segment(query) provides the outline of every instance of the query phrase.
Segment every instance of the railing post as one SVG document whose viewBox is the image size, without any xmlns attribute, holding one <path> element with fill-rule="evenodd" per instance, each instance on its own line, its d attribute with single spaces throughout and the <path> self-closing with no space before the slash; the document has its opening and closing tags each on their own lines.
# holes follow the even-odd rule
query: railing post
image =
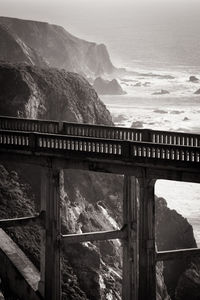
<svg viewBox="0 0 200 300">
<path fill-rule="evenodd" d="M 59 240 L 61 227 L 60 214 L 60 181 L 61 171 L 52 169 L 53 168 L 46 168 L 42 173 L 42 207 L 46 211 L 45 232 L 43 232 L 44 243 L 41 248 L 41 274 L 40 291 L 44 293 L 44 298 L 50 300 L 61 300 L 61 291 L 60 258 L 60 245 Z"/>
<path fill-rule="evenodd" d="M 156 254 L 155 243 L 155 205 L 154 188 L 155 180 L 151 180 L 145 177 L 139 179 L 139 207 L 140 205 L 139 214 L 139 300 L 156 300 L 156 262 L 155 258 Z"/>
<path fill-rule="evenodd" d="M 123 221 L 127 228 L 127 240 L 123 240 L 123 274 L 122 295 L 122 300 L 129 300 L 138 299 L 138 239 L 138 210 L 137 187 L 137 181 L 135 177 L 124 175 L 124 185 L 123 208 Z"/>
<path fill-rule="evenodd" d="M 153 142 L 152 139 L 152 130 L 150 129 L 145 129 L 143 130 L 142 131 L 142 142 Z"/>
<path fill-rule="evenodd" d="M 129 158 L 131 153 L 130 151 L 131 143 L 128 141 L 123 141 L 122 144 L 122 156 L 125 158 Z"/>
</svg>

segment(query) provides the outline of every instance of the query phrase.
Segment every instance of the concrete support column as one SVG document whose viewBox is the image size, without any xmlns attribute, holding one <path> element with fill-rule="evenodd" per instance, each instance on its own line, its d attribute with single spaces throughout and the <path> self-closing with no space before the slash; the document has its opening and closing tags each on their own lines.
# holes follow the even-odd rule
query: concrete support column
<svg viewBox="0 0 200 300">
<path fill-rule="evenodd" d="M 41 277 L 40 290 L 44 289 L 43 290 L 44 298 L 50 300 L 61 300 L 61 285 L 60 262 L 60 245 L 59 240 L 61 228 L 60 211 L 60 183 L 61 171 L 50 168 L 46 168 L 42 173 L 42 180 L 41 195 L 42 199 L 41 204 L 43 211 L 45 208 L 46 214 L 45 229 L 42 233 L 42 238 L 43 238 L 41 250 Z"/>
<path fill-rule="evenodd" d="M 139 179 L 139 241 L 139 300 L 156 300 L 156 274 L 155 251 L 155 204 L 154 189 L 155 181 L 148 178 L 144 177 Z"/>
<path fill-rule="evenodd" d="M 122 300 L 129 300 L 138 299 L 138 241 L 139 243 L 138 236 L 138 210 L 137 187 L 137 178 L 125 175 L 124 178 L 123 216 L 123 221 L 127 228 L 127 232 L 128 238 L 123 243 L 123 279 Z"/>
</svg>

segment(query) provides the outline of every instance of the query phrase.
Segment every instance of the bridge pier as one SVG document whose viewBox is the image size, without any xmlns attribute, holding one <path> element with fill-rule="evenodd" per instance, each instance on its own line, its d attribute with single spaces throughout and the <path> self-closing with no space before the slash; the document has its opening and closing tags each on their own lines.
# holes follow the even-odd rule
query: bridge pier
<svg viewBox="0 0 200 300">
<path fill-rule="evenodd" d="M 123 240 L 123 274 L 122 295 L 122 299 L 127 300 L 138 299 L 138 241 L 139 243 L 138 236 L 138 209 L 137 186 L 137 179 L 134 177 L 125 175 L 124 178 L 123 204 L 123 221 L 125 226 L 127 226 L 127 239 Z"/>
<path fill-rule="evenodd" d="M 139 178 L 139 240 L 139 295 L 138 300 L 149 300 L 156 299 L 156 264 L 155 255 L 156 251 L 155 246 L 155 201 L 154 190 L 155 180 L 151 180 L 144 176 L 143 178 Z"/>
<path fill-rule="evenodd" d="M 57 300 L 61 299 L 61 281 L 60 258 L 60 240 L 59 240 L 61 229 L 60 206 L 60 181 L 61 171 L 50 168 L 45 168 L 42 173 L 41 204 L 41 209 L 46 211 L 45 230 L 43 230 L 42 235 L 43 241 L 42 239 L 41 256 L 41 279 L 39 287 L 45 299 L 52 300 Z"/>
</svg>

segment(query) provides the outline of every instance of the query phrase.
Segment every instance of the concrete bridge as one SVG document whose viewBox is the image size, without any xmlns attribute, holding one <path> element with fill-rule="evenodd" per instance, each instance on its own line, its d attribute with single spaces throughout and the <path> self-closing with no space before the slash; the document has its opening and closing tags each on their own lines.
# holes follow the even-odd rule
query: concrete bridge
<svg viewBox="0 0 200 300">
<path fill-rule="evenodd" d="M 60 246 L 66 247 L 71 243 L 79 243 L 89 241 L 116 239 L 121 239 L 123 246 L 123 275 L 122 294 L 123 300 L 156 300 L 156 262 L 160 261 L 200 255 L 200 249 L 186 249 L 160 252 L 156 252 L 155 239 L 155 212 L 154 189 L 156 180 L 161 179 L 200 183 L 200 135 L 174 132 L 132 129 L 128 128 L 38 120 L 21 119 L 8 117 L 0 117 L 0 159 L 42 166 L 43 172 L 41 180 L 41 197 L 40 214 L 36 216 L 27 216 L 27 218 L 0 221 L 0 227 L 5 228 L 11 226 L 22 226 L 39 223 L 46 242 L 42 245 L 41 266 L 41 273 L 38 288 L 35 292 L 35 299 L 38 299 L 38 294 L 42 299 L 55 300 L 61 299 L 60 276 Z M 60 227 L 59 187 L 62 169 L 78 169 L 124 175 L 123 220 L 124 224 L 121 230 L 90 233 L 62 235 Z M 21 299 L 29 299 L 28 295 Z"/>
</svg>

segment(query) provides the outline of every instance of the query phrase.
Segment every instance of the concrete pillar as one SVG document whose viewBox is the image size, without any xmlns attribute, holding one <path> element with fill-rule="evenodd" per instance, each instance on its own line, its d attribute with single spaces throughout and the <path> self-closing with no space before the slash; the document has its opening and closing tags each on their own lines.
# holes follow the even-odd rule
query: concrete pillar
<svg viewBox="0 0 200 300">
<path fill-rule="evenodd" d="M 145 177 L 139 179 L 139 241 L 139 300 L 156 300 L 156 275 L 155 252 L 155 204 L 154 189 L 155 181 L 149 179 Z"/>
<path fill-rule="evenodd" d="M 125 300 L 129 300 L 138 299 L 138 210 L 137 187 L 137 181 L 135 177 L 127 176 L 125 174 L 124 179 L 123 216 L 123 223 L 127 226 L 127 230 L 128 238 L 123 243 L 123 278 L 122 299 Z"/>
<path fill-rule="evenodd" d="M 42 232 L 42 238 L 43 238 L 41 250 L 41 278 L 40 287 L 41 293 L 43 289 L 44 298 L 50 300 L 61 300 L 61 285 L 60 262 L 60 248 L 59 239 L 61 227 L 60 212 L 60 177 L 61 171 L 57 170 L 53 170 L 52 168 L 48 168 L 42 171 L 41 204 L 42 209 L 46 211 L 45 231 Z"/>
</svg>

